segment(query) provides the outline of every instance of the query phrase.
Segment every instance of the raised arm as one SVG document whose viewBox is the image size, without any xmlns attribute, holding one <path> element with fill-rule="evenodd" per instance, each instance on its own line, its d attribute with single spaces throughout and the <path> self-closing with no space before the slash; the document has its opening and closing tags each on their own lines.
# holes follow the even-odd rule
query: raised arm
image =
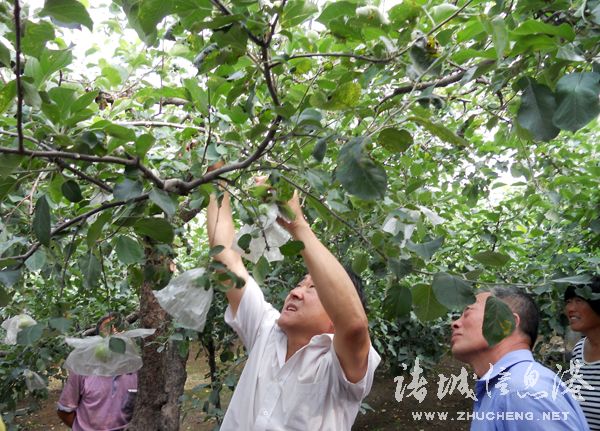
<svg viewBox="0 0 600 431">
<path fill-rule="evenodd" d="M 249 276 L 241 258 L 240 254 L 235 251 L 231 248 L 234 240 L 235 232 L 231 209 L 229 192 L 225 192 L 220 205 L 215 194 L 211 194 L 209 204 L 207 210 L 207 226 L 209 241 L 211 248 L 219 245 L 224 247 L 223 251 L 213 258 L 222 263 L 232 272 L 247 282 Z M 245 288 L 235 288 L 231 282 L 231 286 L 226 293 L 227 298 L 234 316 L 235 316 Z"/>
<path fill-rule="evenodd" d="M 349 381 L 355 383 L 361 380 L 367 371 L 370 342 L 368 327 L 368 321 L 359 297 L 351 280 L 341 264 L 316 236 L 305 219 L 301 209 L 297 192 L 288 203 L 296 215 L 295 220 L 290 222 L 280 219 L 280 224 L 286 228 L 294 238 L 304 243 L 304 249 L 302 253 L 305 263 L 317 290 L 320 301 L 334 324 L 335 331 L 334 338 L 334 346 L 344 373 Z"/>
</svg>

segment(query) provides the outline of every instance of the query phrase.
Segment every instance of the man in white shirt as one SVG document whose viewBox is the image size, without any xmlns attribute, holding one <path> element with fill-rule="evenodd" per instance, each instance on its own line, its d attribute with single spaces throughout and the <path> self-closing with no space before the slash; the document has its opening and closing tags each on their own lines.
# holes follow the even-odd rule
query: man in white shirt
<svg viewBox="0 0 600 431">
<path fill-rule="evenodd" d="M 371 345 L 366 314 L 352 280 L 341 264 L 317 238 L 303 216 L 297 192 L 288 204 L 296 215 L 293 221 L 277 220 L 295 239 L 305 243 L 302 253 L 308 273 L 288 295 L 280 313 L 265 301 L 262 291 L 248 273 L 239 254 L 231 248 L 235 234 L 229 198 L 226 192 L 220 206 L 215 195 L 211 196 L 207 216 L 207 227 L 211 248 L 219 245 L 226 248 L 214 258 L 246 282 L 242 288 L 231 287 L 226 293 L 229 304 L 225 317 L 226 322 L 238 333 L 246 348 L 249 356 L 220 429 L 224 431 L 260 430 L 303 431 L 341 431 L 350 430 L 358 412 L 362 399 L 369 393 L 380 358 Z"/>
</svg>

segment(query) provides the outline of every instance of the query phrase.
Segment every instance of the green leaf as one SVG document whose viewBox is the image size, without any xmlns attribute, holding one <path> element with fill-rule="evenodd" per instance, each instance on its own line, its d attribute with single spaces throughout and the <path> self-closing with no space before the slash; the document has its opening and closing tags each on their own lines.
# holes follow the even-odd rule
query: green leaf
<svg viewBox="0 0 600 431">
<path fill-rule="evenodd" d="M 455 145 L 459 147 L 464 147 L 468 145 L 468 142 L 463 138 L 457 135 L 452 131 L 446 127 L 440 124 L 434 122 L 430 120 L 420 117 L 413 116 L 408 118 L 407 121 L 412 121 L 419 125 L 432 134 L 442 140 L 450 144 Z"/>
<path fill-rule="evenodd" d="M 292 240 L 279 247 L 281 253 L 285 256 L 293 256 L 298 255 L 303 249 L 304 251 L 304 244 L 302 241 L 298 241 Z"/>
<path fill-rule="evenodd" d="M 39 323 L 22 329 L 17 333 L 17 338 L 16 340 L 18 345 L 22 345 L 27 346 L 34 344 L 38 340 L 40 339 L 43 333 L 44 328 L 43 324 Z"/>
<path fill-rule="evenodd" d="M 466 306 L 475 303 L 475 297 L 469 284 L 461 278 L 443 272 L 439 272 L 433 277 L 432 288 L 436 298 L 439 302 L 447 308 L 453 310 L 457 310 L 462 309 Z"/>
<path fill-rule="evenodd" d="M 254 267 L 253 272 L 253 277 L 257 282 L 259 284 L 264 284 L 266 277 L 270 270 L 270 266 L 269 263 L 265 257 L 261 256 L 258 260 Z"/>
<path fill-rule="evenodd" d="M 36 23 L 28 21 L 25 26 L 25 33 L 22 40 L 21 47 L 23 53 L 36 58 L 39 58 L 46 47 L 47 42 L 55 39 L 55 27 L 49 22 L 43 21 Z"/>
<path fill-rule="evenodd" d="M 162 190 L 154 188 L 151 191 L 149 195 L 150 200 L 162 209 L 169 218 L 173 216 L 177 210 L 177 204 L 173 200 L 169 194 Z"/>
<path fill-rule="evenodd" d="M 352 269 L 356 274 L 360 274 L 367 269 L 369 262 L 369 256 L 365 253 L 359 253 L 353 260 L 351 265 Z"/>
<path fill-rule="evenodd" d="M 316 93 L 311 96 L 310 101 L 311 105 L 318 108 L 332 111 L 349 109 L 355 107 L 360 103 L 361 89 L 360 84 L 353 82 L 347 82 L 340 85 L 332 92 L 327 96 L 321 93 Z"/>
<path fill-rule="evenodd" d="M 152 135 L 148 134 L 143 134 L 138 136 L 135 142 L 135 150 L 137 157 L 144 158 L 149 150 L 154 144 L 156 140 Z"/>
<path fill-rule="evenodd" d="M 384 148 L 389 151 L 393 153 L 401 153 L 407 150 L 413 143 L 413 138 L 409 132 L 403 129 L 399 130 L 394 128 L 388 128 L 381 131 L 378 136 L 377 142 Z"/>
<path fill-rule="evenodd" d="M 149 34 L 157 30 L 158 25 L 166 16 L 170 15 L 173 11 L 174 4 L 173 0 L 145 0 L 144 2 L 140 2 L 140 7 L 138 12 L 138 16 L 141 27 L 146 34 Z"/>
<path fill-rule="evenodd" d="M 0 66 L 5 67 L 10 67 L 11 61 L 11 56 L 9 48 L 3 43 L 5 42 L 0 41 Z"/>
<path fill-rule="evenodd" d="M 340 151 L 337 161 L 336 177 L 347 192 L 365 200 L 371 200 L 380 199 L 384 197 L 387 185 L 387 178 L 385 170 L 374 162 L 363 149 L 366 139 L 360 137 L 351 139 L 348 143 L 344 145 Z"/>
<path fill-rule="evenodd" d="M 591 277 L 586 274 L 582 274 L 584 275 L 580 275 L 565 277 L 563 277 L 556 279 L 551 280 L 552 282 L 562 284 L 589 284 L 591 281 Z"/>
<path fill-rule="evenodd" d="M 88 107 L 98 96 L 98 91 L 91 91 L 93 92 L 88 92 L 78 98 L 72 103 L 71 108 L 71 113 L 77 113 Z"/>
<path fill-rule="evenodd" d="M 393 259 L 388 259 L 388 265 L 390 269 L 396 277 L 400 279 L 413 272 L 414 269 L 411 261 L 405 259 L 401 260 Z"/>
<path fill-rule="evenodd" d="M 166 220 L 162 218 L 144 218 L 135 223 L 134 228 L 135 232 L 143 236 L 147 236 L 157 241 L 168 244 L 172 242 L 174 238 L 174 233 L 172 225 Z"/>
<path fill-rule="evenodd" d="M 556 98 L 558 105 L 552 119 L 554 125 L 563 130 L 575 131 L 578 130 L 586 125 L 600 114 L 600 74 L 592 72 L 574 73 L 563 76 L 557 83 L 556 92 Z"/>
<path fill-rule="evenodd" d="M 225 248 L 225 247 L 221 245 L 219 245 L 212 247 L 209 251 L 209 257 L 213 257 L 221 253 Z"/>
<path fill-rule="evenodd" d="M 73 321 L 69 319 L 63 317 L 59 317 L 57 318 L 51 318 L 48 322 L 50 327 L 62 333 L 67 333 L 72 326 L 73 325 Z"/>
<path fill-rule="evenodd" d="M 83 198 L 80 188 L 77 182 L 73 180 L 68 180 L 61 185 L 61 189 L 64 197 L 71 202 L 75 203 L 81 201 Z"/>
<path fill-rule="evenodd" d="M 474 256 L 475 259 L 483 264 L 488 266 L 501 267 L 510 261 L 510 257 L 504 254 L 496 252 L 490 251 L 486 251 L 478 253 Z"/>
<path fill-rule="evenodd" d="M 84 25 L 91 31 L 93 31 L 93 23 L 85 7 L 78 0 L 45 0 L 44 8 L 40 12 L 40 16 L 50 16 L 59 25 L 70 28 L 80 28 L 80 25 Z"/>
<path fill-rule="evenodd" d="M 389 319 L 392 319 L 404 316 L 409 314 L 412 306 L 412 296 L 411 292 L 407 287 L 400 285 L 393 285 L 388 288 L 384 301 L 383 306 L 384 315 Z"/>
<path fill-rule="evenodd" d="M 317 4 L 312 2 L 311 0 L 290 0 L 285 6 L 281 19 L 281 26 L 284 28 L 289 28 L 300 24 L 313 16 L 319 10 Z"/>
<path fill-rule="evenodd" d="M 408 240 L 406 244 L 406 248 L 414 252 L 419 256 L 426 261 L 430 260 L 433 256 L 436 251 L 441 247 L 444 242 L 444 237 L 438 237 L 431 241 L 424 243 L 418 244 L 411 242 L 413 241 Z"/>
<path fill-rule="evenodd" d="M 143 193 L 143 186 L 141 182 L 132 180 L 125 178 L 122 182 L 116 184 L 113 190 L 113 195 L 116 200 L 121 200 L 126 201 L 135 198 L 139 196 Z"/>
<path fill-rule="evenodd" d="M 124 354 L 126 349 L 126 345 L 125 341 L 117 336 L 111 336 L 109 339 L 108 346 L 109 344 L 109 349 L 114 352 L 121 354 Z"/>
<path fill-rule="evenodd" d="M 12 297 L 4 288 L 0 287 L 0 307 L 4 307 L 11 303 Z"/>
<path fill-rule="evenodd" d="M 25 262 L 26 267 L 32 272 L 40 271 L 45 265 L 47 260 L 45 252 L 42 248 L 40 248 L 28 258 Z"/>
<path fill-rule="evenodd" d="M 21 274 L 21 269 L 16 269 L 18 270 L 4 270 L 0 271 L 0 284 L 1 284 L 6 287 L 10 287 L 17 283 L 20 278 Z"/>
<path fill-rule="evenodd" d="M 103 228 L 106 223 L 112 218 L 112 212 L 109 210 L 104 212 L 92 223 L 88 229 L 87 236 L 86 240 L 88 248 L 93 248 L 96 242 L 102 233 Z"/>
<path fill-rule="evenodd" d="M 0 114 L 4 114 L 15 101 L 17 93 L 16 81 L 13 80 L 4 85 L 0 91 Z"/>
<path fill-rule="evenodd" d="M 101 278 L 101 274 L 102 270 L 100 262 L 93 252 L 90 252 L 83 256 L 79 260 L 79 267 L 84 277 L 84 283 L 83 283 L 86 288 L 90 288 L 94 287 L 98 285 Z"/>
<path fill-rule="evenodd" d="M 493 296 L 489 296 L 486 300 L 483 323 L 483 334 L 490 347 L 495 345 L 513 332 L 516 326 L 516 323 L 512 311 L 506 303 L 499 299 Z"/>
<path fill-rule="evenodd" d="M 525 78 L 526 87 L 521 98 L 521 104 L 517 114 L 517 121 L 522 127 L 530 132 L 535 140 L 546 142 L 556 137 L 561 130 L 555 126 L 552 121 L 556 108 L 556 100 L 554 94 L 547 86 L 536 83 L 533 79 Z"/>
<path fill-rule="evenodd" d="M 51 230 L 50 208 L 46 196 L 42 195 L 38 200 L 35 207 L 32 227 L 38 241 L 42 244 L 47 246 L 50 244 Z"/>
<path fill-rule="evenodd" d="M 327 148 L 327 144 L 328 138 L 320 138 L 322 139 L 318 139 L 313 149 L 312 154 L 312 155 L 316 161 L 321 162 L 322 162 L 326 154 Z"/>
<path fill-rule="evenodd" d="M 528 20 L 518 26 L 516 29 L 511 32 L 513 35 L 526 36 L 541 34 L 546 34 L 560 37 L 569 41 L 575 40 L 575 33 L 573 29 L 569 24 L 565 23 L 558 26 L 541 22 L 542 21 Z"/>
<path fill-rule="evenodd" d="M 144 258 L 144 250 L 142 246 L 136 241 L 126 236 L 119 236 L 116 240 L 115 249 L 118 258 L 123 264 L 128 265 L 142 262 Z"/>
<path fill-rule="evenodd" d="M 439 318 L 445 315 L 448 311 L 444 306 L 439 303 L 434 294 L 432 286 L 425 284 L 416 284 L 412 289 L 413 310 L 420 321 L 425 322 Z"/>
<path fill-rule="evenodd" d="M 16 154 L 0 154 L 0 178 L 3 179 L 9 176 L 20 164 L 24 157 Z"/>
</svg>

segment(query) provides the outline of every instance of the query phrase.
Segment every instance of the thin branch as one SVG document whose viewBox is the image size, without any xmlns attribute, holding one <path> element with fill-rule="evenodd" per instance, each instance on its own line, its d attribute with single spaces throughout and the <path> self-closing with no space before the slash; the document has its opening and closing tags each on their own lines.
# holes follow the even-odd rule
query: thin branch
<svg viewBox="0 0 600 431">
<path fill-rule="evenodd" d="M 141 202 L 149 198 L 149 193 L 146 193 L 130 200 L 105 203 L 96 208 L 71 219 L 59 225 L 52 230 L 50 234 L 50 238 L 72 226 L 82 221 L 86 220 L 93 215 L 108 209 L 133 203 Z M 4 259 L 13 259 L 22 261 L 19 266 L 22 266 L 25 261 L 41 246 L 41 243 L 37 242 L 23 255 L 8 257 Z"/>
<path fill-rule="evenodd" d="M 392 61 L 397 58 L 400 54 L 405 52 L 404 50 L 399 53 L 395 54 L 392 56 L 385 58 L 380 58 L 372 57 L 350 53 L 339 52 L 331 53 L 310 53 L 298 54 L 290 56 L 287 60 L 302 58 L 326 57 L 343 58 L 352 58 L 376 64 L 386 64 Z M 270 65 L 270 67 L 274 67 L 282 63 L 279 61 Z"/>
<path fill-rule="evenodd" d="M 114 124 L 126 126 L 130 126 L 153 127 L 166 127 L 182 129 L 191 128 L 195 129 L 199 131 L 206 132 L 205 128 L 197 126 L 189 125 L 178 123 L 167 122 L 161 121 L 152 121 L 141 120 L 137 121 L 120 121 L 114 122 Z"/>
<path fill-rule="evenodd" d="M 265 150 L 274 139 L 278 126 L 282 119 L 282 116 L 277 116 L 273 121 L 270 128 L 262 142 L 252 154 L 242 161 L 237 163 L 233 163 L 214 170 L 205 174 L 203 177 L 189 182 L 185 182 L 178 180 L 172 180 L 174 181 L 169 188 L 173 190 L 166 190 L 168 191 L 177 191 L 181 194 L 186 194 L 203 184 L 213 181 L 225 173 L 237 170 L 242 170 L 249 166 L 263 155 Z"/>
<path fill-rule="evenodd" d="M 270 95 L 276 107 L 280 105 L 280 104 L 276 89 L 273 80 L 271 73 L 271 69 L 268 63 L 269 61 L 269 55 L 267 46 L 262 46 L 261 50 L 262 52 L 263 71 Z"/>
<path fill-rule="evenodd" d="M 102 189 L 108 192 L 112 193 L 112 188 L 107 185 L 99 180 L 90 176 L 86 174 L 74 167 L 70 165 L 63 160 L 58 158 L 51 161 L 57 164 L 60 168 L 68 170 L 77 176 L 87 181 L 96 185 Z M 26 139 L 49 151 L 52 151 L 52 147 L 42 142 L 30 137 L 26 137 Z M 16 133 L 0 130 L 0 134 L 11 136 L 16 136 Z"/>
<path fill-rule="evenodd" d="M 266 46 L 265 41 L 253 34 L 247 27 L 244 23 L 240 23 L 241 26 L 247 34 L 250 39 L 257 45 L 262 47 Z M 211 0 L 211 3 L 217 7 L 223 14 L 229 16 L 234 14 L 219 0 Z"/>
<path fill-rule="evenodd" d="M 15 50 L 16 48 L 15 67 L 17 95 L 17 123 L 18 143 L 19 153 L 24 153 L 24 143 L 22 125 L 23 92 L 21 78 L 21 29 L 20 14 L 21 10 L 19 0 L 15 0 L 14 5 L 15 36 L 16 42 Z"/>
<path fill-rule="evenodd" d="M 411 84 L 396 88 L 392 93 L 382 99 L 379 103 L 377 107 L 378 108 L 391 98 L 401 94 L 407 94 L 416 91 L 424 90 L 430 87 L 436 87 L 436 88 L 448 86 L 459 81 L 463 78 L 467 71 L 463 69 L 451 75 L 436 81 L 432 81 L 415 84 Z M 486 60 L 477 65 L 476 67 L 482 67 L 493 63 L 493 60 Z"/>
<path fill-rule="evenodd" d="M 265 41 L 266 46 L 270 45 L 271 42 L 274 35 L 277 24 L 280 17 L 280 13 L 278 12 L 270 26 L 270 30 Z M 287 1 L 288 0 L 283 0 L 279 8 L 280 11 L 283 11 L 286 5 Z"/>
</svg>

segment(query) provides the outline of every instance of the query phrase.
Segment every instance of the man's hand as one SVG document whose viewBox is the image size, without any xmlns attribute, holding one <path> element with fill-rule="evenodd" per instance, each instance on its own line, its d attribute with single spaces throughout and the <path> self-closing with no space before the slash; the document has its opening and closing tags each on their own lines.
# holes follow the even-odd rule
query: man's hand
<svg viewBox="0 0 600 431">
<path fill-rule="evenodd" d="M 294 191 L 293 197 L 287 202 L 287 205 L 294 215 L 295 216 L 293 220 L 288 220 L 287 218 L 279 217 L 277 218 L 277 222 L 283 227 L 296 239 L 298 233 L 301 229 L 309 227 L 308 223 L 305 218 L 300 204 L 298 192 Z"/>
</svg>

